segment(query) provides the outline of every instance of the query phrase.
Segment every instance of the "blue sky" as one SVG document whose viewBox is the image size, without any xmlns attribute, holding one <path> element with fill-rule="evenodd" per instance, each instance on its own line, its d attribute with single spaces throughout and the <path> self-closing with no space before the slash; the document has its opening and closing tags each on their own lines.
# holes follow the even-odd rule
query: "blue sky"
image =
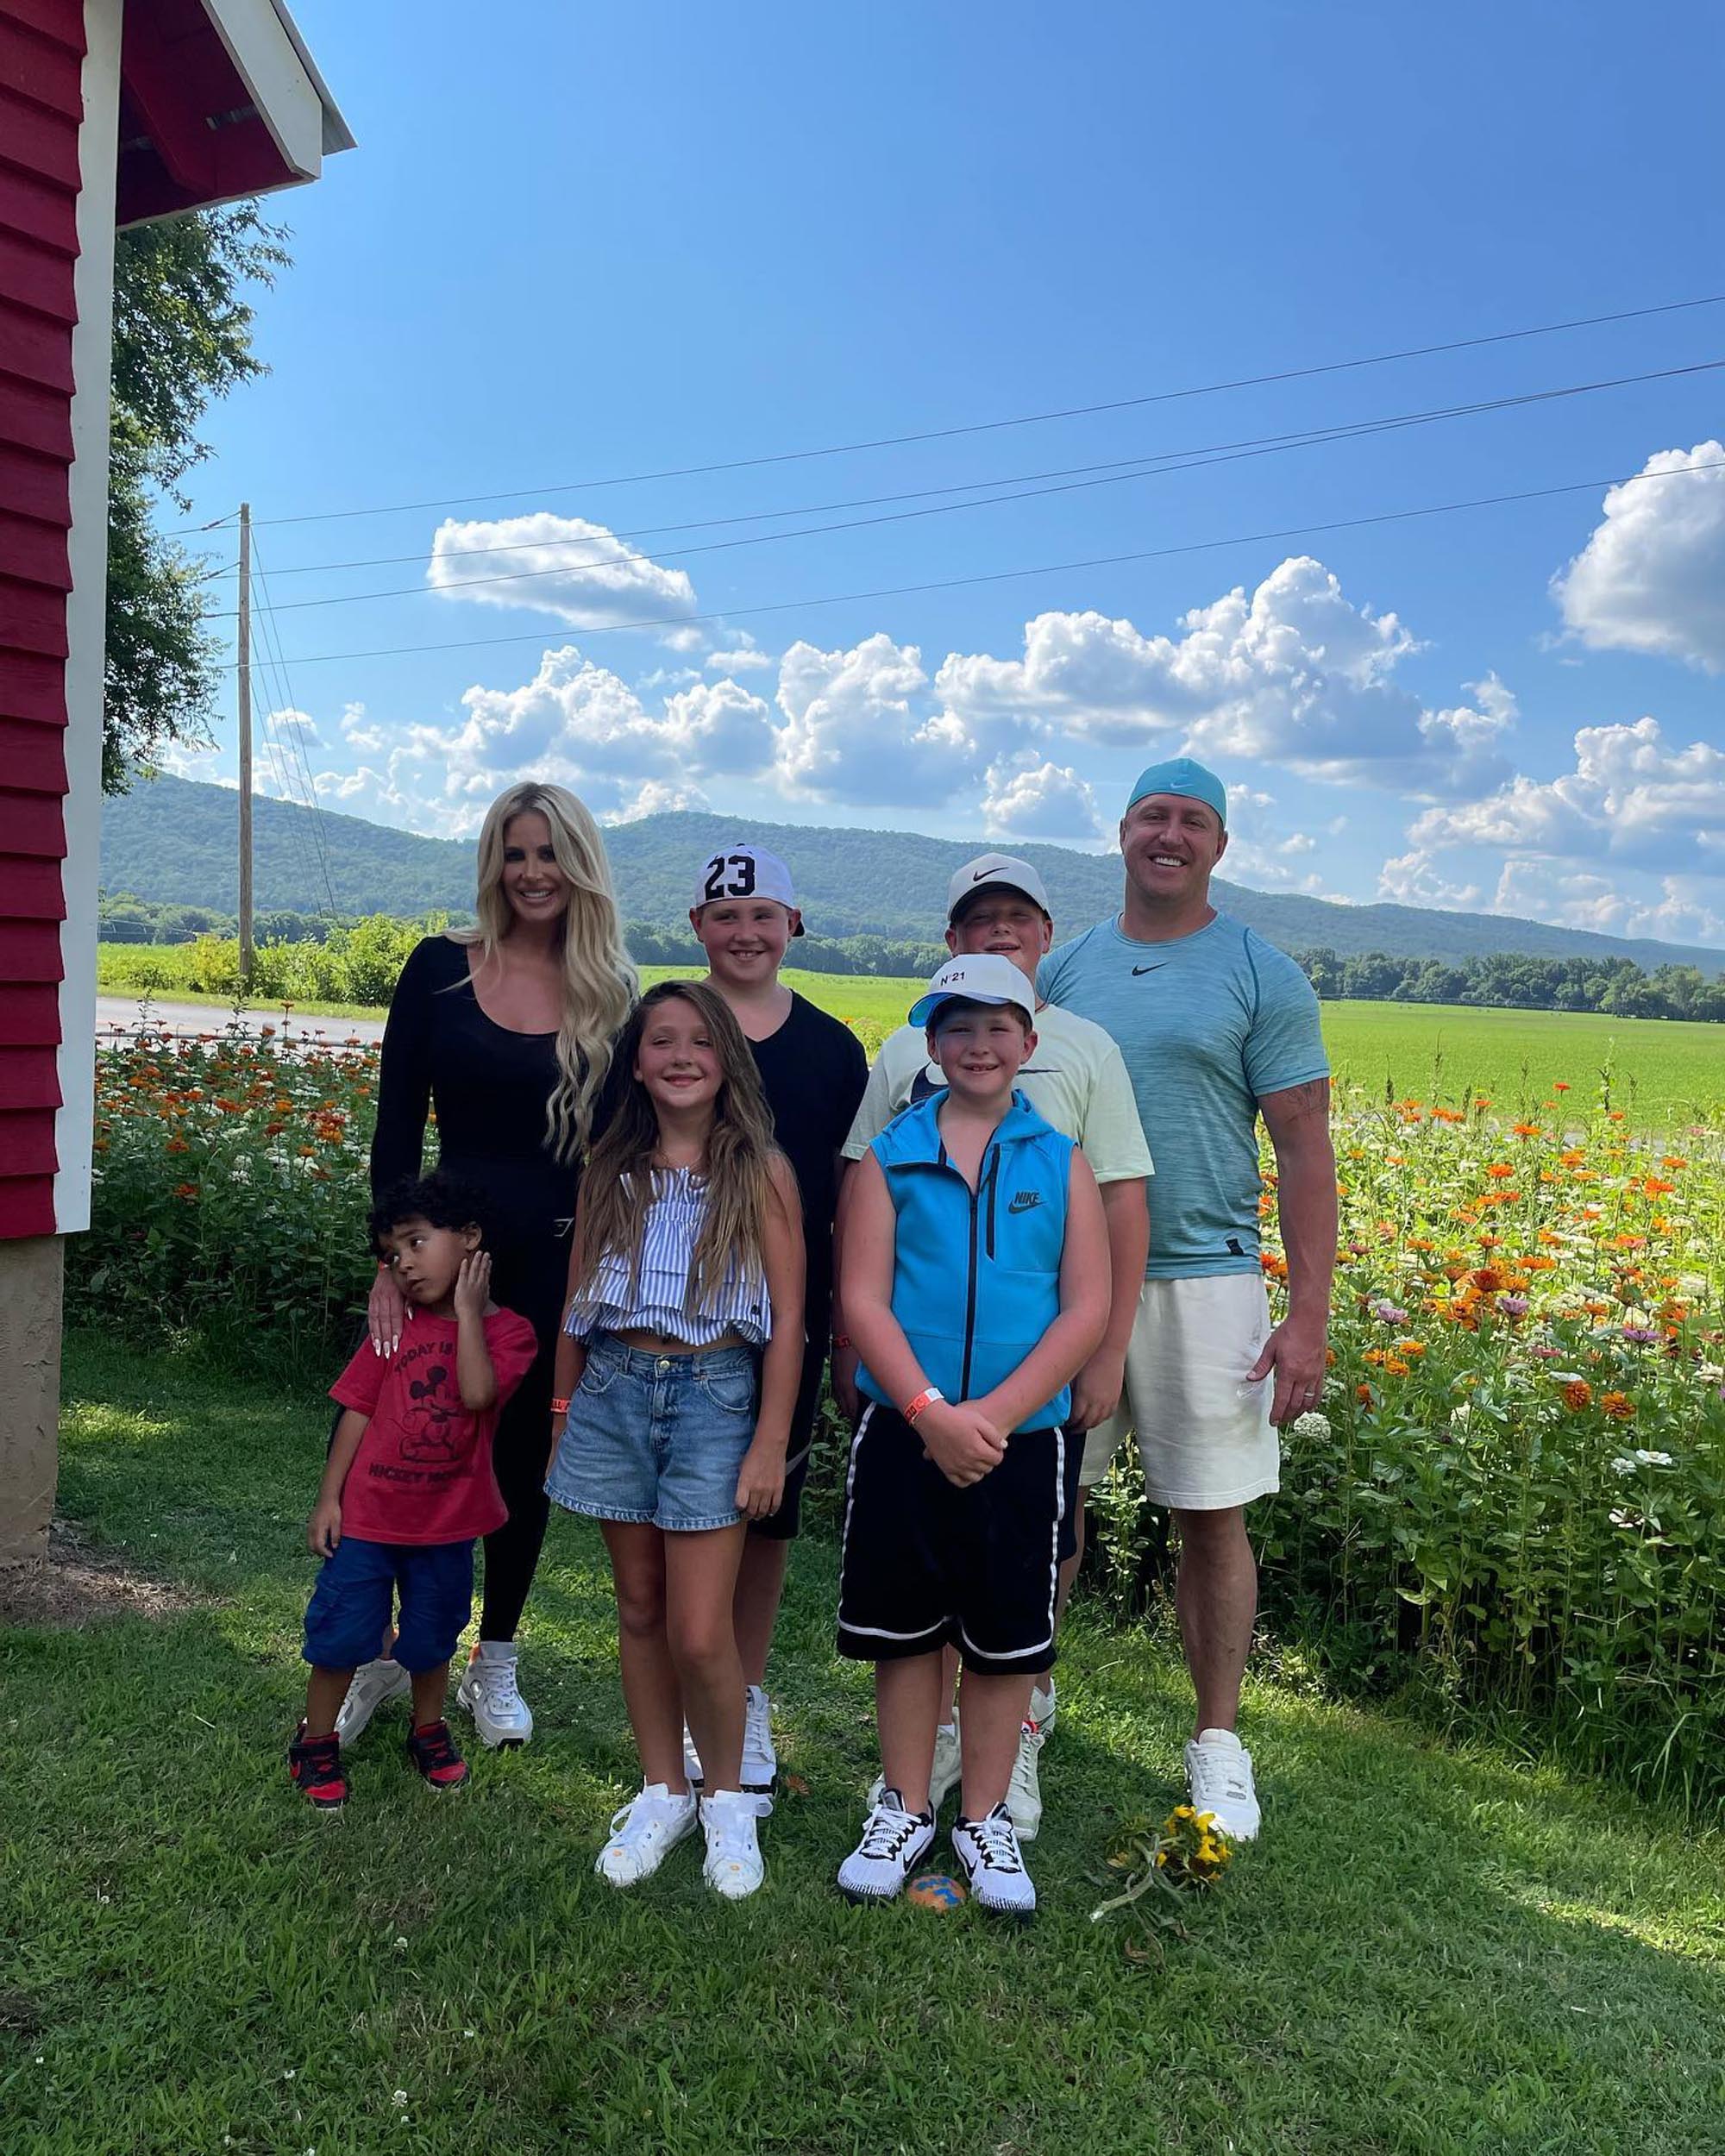
<svg viewBox="0 0 1725 2156">
<path fill-rule="evenodd" d="M 360 141 L 316 186 L 279 199 L 296 266 L 259 307 L 258 347 L 273 371 L 212 415 L 195 515 L 216 518 L 249 498 L 285 673 L 259 685 L 326 805 L 429 832 L 468 833 L 500 787 L 527 772 L 563 780 L 608 818 L 684 803 L 762 818 L 1106 844 L 1139 765 L 1190 746 L 1234 789 L 1233 874 L 1260 887 L 1483 908 L 1725 946 L 1725 369 L 1246 456 L 1230 447 L 1725 359 L 1725 304 L 1059 421 L 629 485 L 630 476 L 1013 418 L 1725 292 L 1725 211 L 1715 101 L 1725 36 L 1714 9 L 1083 6 L 511 8 L 384 9 L 298 0 L 297 17 Z M 1059 482 L 1044 475 L 1198 452 L 1227 461 L 838 531 L 806 529 Z M 1643 472 L 1672 477 L 1345 530 L 1310 526 Z M 822 605 L 823 599 L 1159 549 L 1163 557 Z M 187 774 L 232 777 L 232 726 Z"/>
</svg>

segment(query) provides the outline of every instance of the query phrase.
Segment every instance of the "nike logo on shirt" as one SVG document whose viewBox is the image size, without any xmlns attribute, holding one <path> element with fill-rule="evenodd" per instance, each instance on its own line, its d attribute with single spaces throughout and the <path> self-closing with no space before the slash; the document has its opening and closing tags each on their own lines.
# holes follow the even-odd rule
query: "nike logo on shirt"
<svg viewBox="0 0 1725 2156">
<path fill-rule="evenodd" d="M 1169 962 L 1158 962 L 1154 965 L 1144 967 L 1133 966 L 1132 971 L 1134 977 L 1160 969 Z"/>
</svg>

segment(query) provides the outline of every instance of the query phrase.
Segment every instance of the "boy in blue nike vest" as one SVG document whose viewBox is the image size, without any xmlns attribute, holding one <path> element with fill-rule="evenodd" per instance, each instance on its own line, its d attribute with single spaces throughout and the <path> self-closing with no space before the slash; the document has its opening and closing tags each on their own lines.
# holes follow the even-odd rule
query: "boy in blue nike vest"
<svg viewBox="0 0 1725 2156">
<path fill-rule="evenodd" d="M 1080 1150 L 1034 1112 L 1013 1084 L 1036 1042 L 1034 991 L 1010 959 L 985 953 L 949 962 L 912 1010 L 947 1086 L 895 1118 L 858 1164 L 840 1262 L 843 1319 L 861 1359 L 858 1388 L 869 1402 L 853 1442 L 848 1480 L 838 1629 L 840 1653 L 874 1663 L 885 1788 L 837 1883 L 852 1900 L 888 1900 L 899 1891 L 935 1838 L 928 1784 L 943 1693 L 940 1650 L 950 1642 L 962 1659 L 962 1805 L 951 1845 L 980 1906 L 1027 1917 L 1036 1901 L 1005 1802 L 1032 1678 L 1052 1666 L 1070 1382 L 1101 1341 L 1109 1311 L 1108 1254 L 1104 1215 L 1095 1178 Z"/>
</svg>

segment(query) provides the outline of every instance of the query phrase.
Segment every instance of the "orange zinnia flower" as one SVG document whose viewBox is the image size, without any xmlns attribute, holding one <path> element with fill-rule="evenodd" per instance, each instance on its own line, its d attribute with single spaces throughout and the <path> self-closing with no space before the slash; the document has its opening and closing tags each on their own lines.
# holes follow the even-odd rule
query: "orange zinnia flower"
<svg viewBox="0 0 1725 2156">
<path fill-rule="evenodd" d="M 1591 1386 L 1585 1380 L 1577 1379 L 1565 1383 L 1563 1388 L 1562 1397 L 1564 1404 L 1570 1411 L 1578 1413 L 1584 1411 L 1592 1404 L 1593 1396 Z"/>
<path fill-rule="evenodd" d="M 1604 1394 L 1599 1403 L 1602 1413 L 1613 1420 L 1622 1420 L 1632 1419 L 1635 1412 L 1634 1404 L 1628 1396 L 1621 1392 L 1614 1391 Z"/>
</svg>

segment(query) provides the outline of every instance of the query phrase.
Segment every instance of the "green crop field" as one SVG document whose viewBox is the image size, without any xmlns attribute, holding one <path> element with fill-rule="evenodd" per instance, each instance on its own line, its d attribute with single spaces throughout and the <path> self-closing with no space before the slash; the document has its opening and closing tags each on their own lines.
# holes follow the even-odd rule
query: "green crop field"
<svg viewBox="0 0 1725 2156">
<path fill-rule="evenodd" d="M 1323 1006 L 1323 1028 L 1339 1081 L 1376 1093 L 1389 1087 L 1396 1097 L 1457 1101 L 1484 1096 L 1506 1111 L 1549 1099 L 1554 1083 L 1570 1087 L 1577 1111 L 1597 1100 L 1603 1073 L 1610 1072 L 1610 1105 L 1628 1109 L 1630 1121 L 1701 1119 L 1725 1104 L 1725 1028 L 1701 1024 L 1451 1006 L 1340 1001 Z M 785 978 L 810 1000 L 850 1022 L 870 1051 L 903 1016 L 925 984 L 917 981 L 787 971 Z M 643 979 L 658 979 L 681 968 L 651 968 Z"/>
<path fill-rule="evenodd" d="M 1336 1001 L 1324 1006 L 1324 1029 L 1339 1080 L 1373 1094 L 1456 1101 L 1485 1096 L 1507 1111 L 1547 1100 L 1555 1083 L 1568 1087 L 1575 1109 L 1597 1105 L 1604 1073 L 1609 1073 L 1609 1105 L 1628 1110 L 1631 1122 L 1696 1120 L 1725 1106 L 1725 1027 L 1696 1023 L 1455 1006 Z M 786 970 L 786 981 L 813 1002 L 850 1023 L 871 1055 L 925 984 L 919 980 Z M 197 946 L 103 945 L 99 981 L 104 994 L 152 993 L 161 999 L 232 1008 L 232 994 L 198 993 L 190 986 Z M 382 1015 L 367 1006 L 306 1001 L 293 1006 L 304 1018 Z M 641 969 L 643 984 L 696 968 L 649 966 Z"/>
</svg>

